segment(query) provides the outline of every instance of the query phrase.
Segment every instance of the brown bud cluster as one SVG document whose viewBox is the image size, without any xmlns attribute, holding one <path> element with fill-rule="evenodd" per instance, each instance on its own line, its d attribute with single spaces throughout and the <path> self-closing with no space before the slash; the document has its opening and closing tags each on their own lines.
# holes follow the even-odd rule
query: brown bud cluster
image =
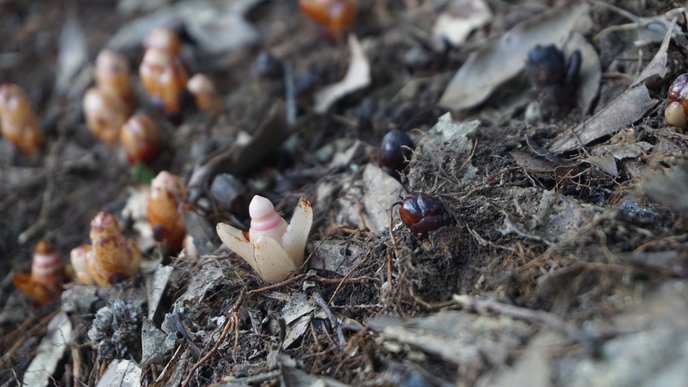
<svg viewBox="0 0 688 387">
<path fill-rule="evenodd" d="M 13 282 L 16 288 L 39 305 L 46 305 L 61 293 L 61 284 L 63 279 L 64 269 L 63 263 L 54 248 L 48 242 L 42 241 L 36 246 L 32 262 L 31 274 L 15 273 L 13 277 Z"/>
<path fill-rule="evenodd" d="M 188 196 L 187 190 L 182 180 L 178 177 L 166 171 L 162 171 L 152 181 L 146 209 L 148 221 L 153 231 L 154 238 L 163 245 L 164 250 L 168 252 L 177 252 L 181 247 L 185 234 L 186 234 L 182 207 Z"/>
<path fill-rule="evenodd" d="M 30 157 L 34 157 L 39 150 L 44 140 L 43 135 L 39 127 L 38 122 L 24 90 L 19 86 L 15 84 L 4 84 L 0 86 L 0 129 L 4 137 L 18 148 L 21 152 Z"/>
<path fill-rule="evenodd" d="M 140 271 L 141 254 L 138 247 L 134 241 L 124 237 L 117 221 L 113 216 L 105 212 L 99 212 L 92 221 L 90 234 L 91 244 L 78 247 L 71 251 L 70 259 L 77 278 L 80 283 L 87 285 L 94 285 L 108 287 L 136 274 Z"/>
<path fill-rule="evenodd" d="M 133 111 L 135 102 L 130 82 L 130 71 L 128 63 L 125 57 L 113 51 L 102 50 L 97 57 L 94 74 L 96 82 L 96 86 L 86 91 L 83 101 L 83 109 L 87 124 L 91 132 L 99 139 L 109 146 L 113 147 L 117 141 L 121 127 Z"/>
<path fill-rule="evenodd" d="M 166 114 L 173 117 L 182 113 L 182 98 L 188 82 L 188 74 L 179 56 L 181 45 L 179 39 L 173 31 L 166 29 L 155 29 L 144 39 L 145 54 L 139 69 L 139 75 L 146 91 L 157 106 Z"/>
</svg>

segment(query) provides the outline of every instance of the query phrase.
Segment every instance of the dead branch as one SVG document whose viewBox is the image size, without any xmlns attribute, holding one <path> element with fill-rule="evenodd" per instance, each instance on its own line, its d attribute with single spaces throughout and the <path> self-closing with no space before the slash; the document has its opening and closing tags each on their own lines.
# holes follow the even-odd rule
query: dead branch
<svg viewBox="0 0 688 387">
<path fill-rule="evenodd" d="M 550 313 L 520 307 L 501 303 L 493 299 L 481 299 L 473 296 L 465 295 L 454 295 L 453 299 L 462 309 L 480 314 L 497 314 L 541 325 L 565 334 L 572 339 L 576 341 L 588 352 L 592 352 L 595 347 L 595 339 L 573 325 Z"/>
<path fill-rule="evenodd" d="M 200 359 L 192 366 L 187 376 L 181 385 L 183 387 L 188 386 L 195 372 L 214 355 L 222 342 L 223 342 L 230 330 L 234 325 L 238 325 L 237 315 L 236 313 L 239 307 L 243 304 L 247 291 L 245 287 L 243 287 L 235 303 L 228 313 L 228 317 L 224 325 L 220 336 L 211 349 Z M 236 343 L 236 337 L 235 339 L 235 345 Z"/>
</svg>

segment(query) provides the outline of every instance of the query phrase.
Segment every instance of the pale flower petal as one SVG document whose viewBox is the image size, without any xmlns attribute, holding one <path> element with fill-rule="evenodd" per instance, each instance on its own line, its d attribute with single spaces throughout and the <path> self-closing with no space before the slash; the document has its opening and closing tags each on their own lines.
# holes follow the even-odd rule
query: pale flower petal
<svg viewBox="0 0 688 387">
<path fill-rule="evenodd" d="M 282 245 L 294 262 L 297 267 L 300 267 L 303 263 L 306 242 L 312 225 L 313 217 L 313 213 L 311 204 L 306 198 L 302 197 L 299 201 L 295 209 L 289 225 L 285 233 L 282 238 Z"/>
<path fill-rule="evenodd" d="M 234 252 L 246 261 L 254 270 L 258 271 L 256 261 L 254 257 L 253 246 L 248 237 L 248 234 L 234 227 L 224 223 L 217 223 L 217 233 L 224 245 Z"/>
<path fill-rule="evenodd" d="M 254 254 L 257 266 L 256 270 L 261 277 L 271 282 L 278 282 L 284 280 L 293 272 L 298 270 L 292 259 L 280 244 L 272 238 L 266 237 L 260 237 L 258 240 L 253 242 Z"/>
</svg>

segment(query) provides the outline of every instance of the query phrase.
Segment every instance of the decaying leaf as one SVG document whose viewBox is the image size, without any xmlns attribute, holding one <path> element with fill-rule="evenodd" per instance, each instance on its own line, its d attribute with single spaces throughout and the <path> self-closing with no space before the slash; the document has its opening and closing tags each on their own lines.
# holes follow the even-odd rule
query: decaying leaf
<svg viewBox="0 0 688 387">
<path fill-rule="evenodd" d="M 160 301 L 174 269 L 172 266 L 164 266 L 160 265 L 151 273 L 147 273 L 145 277 L 147 299 L 148 301 L 148 319 L 153 319 L 158 308 Z"/>
<path fill-rule="evenodd" d="M 667 62 L 668 58 L 667 51 L 677 20 L 676 18 L 673 18 L 660 47 L 654 57 L 637 78 L 632 85 L 636 85 L 654 76 L 658 76 L 663 79 L 667 72 Z"/>
<path fill-rule="evenodd" d="M 128 387 L 141 386 L 142 370 L 135 362 L 128 360 L 114 360 L 108 366 L 97 385 L 99 387 L 113 386 Z"/>
<path fill-rule="evenodd" d="M 552 11 L 517 25 L 493 44 L 485 47 L 472 54 L 456 74 L 446 89 L 439 102 L 441 106 L 451 109 L 461 110 L 473 107 L 484 101 L 497 88 L 523 70 L 529 49 L 537 45 L 554 44 L 561 47 L 580 18 L 588 12 L 588 6 L 583 3 L 576 6 Z"/>
<path fill-rule="evenodd" d="M 58 92 L 63 93 L 69 91 L 70 88 L 74 86 L 74 80 L 77 75 L 82 69 L 88 58 L 87 48 L 88 46 L 85 35 L 76 15 L 72 14 L 65 22 L 61 31 L 59 41 L 60 44 L 58 56 L 56 80 L 56 88 Z M 80 91 L 74 90 L 75 93 Z"/>
<path fill-rule="evenodd" d="M 554 350 L 563 338 L 554 332 L 544 331 L 537 334 L 530 340 L 527 346 L 518 356 L 513 366 L 507 367 L 502 367 L 501 373 L 495 376 L 494 380 L 490 380 L 485 384 L 497 387 L 547 387 L 551 385 L 551 358 L 548 351 Z"/>
<path fill-rule="evenodd" d="M 683 164 L 671 168 L 665 171 L 649 171 L 641 183 L 641 188 L 649 198 L 676 211 L 680 212 L 688 215 L 688 165 Z"/>
<path fill-rule="evenodd" d="M 249 47 L 257 43 L 259 38 L 259 34 L 255 27 L 245 19 L 243 14 L 248 7 L 238 7 L 231 4 L 240 2 L 231 2 L 227 5 L 218 6 L 212 3 L 200 10 L 197 7 L 196 2 L 188 3 L 186 10 L 181 10 L 179 13 L 188 31 L 206 52 L 213 54 L 218 54 Z"/>
<path fill-rule="evenodd" d="M 616 332 L 623 333 L 615 335 L 601 345 L 599 357 L 580 357 L 567 355 L 565 361 L 570 364 L 557 372 L 559 381 L 555 385 L 566 385 L 578 387 L 665 386 L 683 386 L 688 375 L 688 321 L 685 317 L 688 312 L 685 302 L 688 292 L 685 281 L 670 281 L 645 299 L 634 303 L 633 309 L 617 316 L 612 320 L 599 325 L 591 321 L 593 330 L 595 325 L 600 326 L 612 323 Z"/>
<path fill-rule="evenodd" d="M 168 335 L 156 327 L 150 319 L 144 319 L 141 332 L 142 352 L 142 364 L 148 364 L 156 362 L 162 362 L 167 354 L 169 354 L 174 348 L 175 340 L 167 340 Z"/>
<path fill-rule="evenodd" d="M 600 149 L 595 152 L 591 152 L 590 156 L 582 160 L 591 164 L 608 174 L 615 177 L 619 177 L 618 169 L 616 164 L 616 160 L 613 154 L 608 150 L 604 149 Z"/>
<path fill-rule="evenodd" d="M 419 187 L 432 186 L 439 177 L 438 171 L 442 171 L 454 177 L 459 177 L 469 182 L 477 176 L 477 169 L 471 162 L 471 153 L 475 140 L 469 139 L 469 135 L 475 131 L 481 124 L 480 120 L 460 121 L 453 121 L 451 113 L 446 113 L 438 119 L 436 124 L 419 140 L 409 164 L 408 180 L 410 189 L 415 190 Z M 438 158 L 437 154 L 446 154 L 445 158 Z"/>
<path fill-rule="evenodd" d="M 366 87 L 370 84 L 371 80 L 370 71 L 370 65 L 366 57 L 363 49 L 358 40 L 354 35 L 350 35 L 348 40 L 351 53 L 351 57 L 349 67 L 345 76 L 342 80 L 334 84 L 328 86 L 318 91 L 315 96 L 315 105 L 314 110 L 318 113 L 323 113 L 327 111 L 331 105 L 346 95 Z"/>
<path fill-rule="evenodd" d="M 556 166 L 555 164 L 547 160 L 536 158 L 527 153 L 519 151 L 514 151 L 510 153 L 510 154 L 518 165 L 523 168 L 529 172 L 542 173 L 549 173 L 553 172 Z"/>
<path fill-rule="evenodd" d="M 24 374 L 23 385 L 40 387 L 41 386 L 48 386 L 52 380 L 52 376 L 55 371 L 58 364 L 70 342 L 72 331 L 72 326 L 70 321 L 66 314 L 63 312 L 56 315 L 49 323 L 46 334 L 41 341 L 36 352 L 36 355 Z"/>
<path fill-rule="evenodd" d="M 399 343 L 410 345 L 419 348 L 425 352 L 439 357 L 448 362 L 456 364 L 462 367 L 479 364 L 486 360 L 491 364 L 502 364 L 512 349 L 519 345 L 521 341 L 532 333 L 534 328 L 522 322 L 503 317 L 476 316 L 462 311 L 444 311 L 425 317 L 403 320 L 391 317 L 379 317 L 368 322 L 372 330 L 380 332 L 383 341 L 390 344 Z"/>
<path fill-rule="evenodd" d="M 576 50 L 580 51 L 582 59 L 581 65 L 578 76 L 577 89 L 577 101 L 576 105 L 579 110 L 585 114 L 589 112 L 599 92 L 602 74 L 599 56 L 595 47 L 586 40 L 581 34 L 576 32 L 572 34 L 565 44 L 563 50 L 568 58 Z"/>
<path fill-rule="evenodd" d="M 610 153 L 615 159 L 620 160 L 637 157 L 647 152 L 652 149 L 653 145 L 644 141 L 636 141 L 635 136 L 635 131 L 631 129 L 621 131 L 611 138 L 610 144 L 596 147 L 591 150 L 591 155 L 597 155 L 600 153 Z"/>
<path fill-rule="evenodd" d="M 486 3 L 482 0 L 454 0 L 448 4 L 446 8 L 438 17 L 433 28 L 433 38 L 439 43 L 446 42 L 455 47 L 462 45 L 466 40 L 471 32 L 489 23 L 492 19 L 493 15 Z"/>
<path fill-rule="evenodd" d="M 645 113 L 656 104 L 657 100 L 650 97 L 648 90 L 642 83 L 627 90 L 603 109 L 587 120 L 571 130 L 564 131 L 557 137 L 549 149 L 553 152 L 560 153 L 572 150 L 587 144 L 601 137 L 612 134 L 628 126 L 642 118 Z"/>
<path fill-rule="evenodd" d="M 321 387 L 347 387 L 349 386 L 334 379 L 321 376 L 312 375 L 297 368 L 297 361 L 291 358 L 285 353 L 279 353 L 277 356 L 277 362 L 280 370 L 282 383 L 285 386 Z"/>
<path fill-rule="evenodd" d="M 597 0 L 593 0 L 595 4 L 608 8 L 631 21 L 631 23 L 615 25 L 605 28 L 597 34 L 596 39 L 600 39 L 604 36 L 610 33 L 629 31 L 635 35 L 634 46 L 641 47 L 656 42 L 661 42 L 669 30 L 677 33 L 677 37 L 685 46 L 686 38 L 680 35 L 681 31 L 673 23 L 671 19 L 685 17 L 686 8 L 682 7 L 673 9 L 663 14 L 646 17 L 641 17 L 633 14 L 612 4 Z"/>
<path fill-rule="evenodd" d="M 223 276 L 222 271 L 220 268 L 209 265 L 205 265 L 200 272 L 193 276 L 186 290 L 175 302 L 173 310 L 173 314 L 182 310 L 189 305 L 198 305 L 204 300 L 208 291 L 214 286 L 216 286 Z"/>
<path fill-rule="evenodd" d="M 316 309 L 315 305 L 310 301 L 305 293 L 301 292 L 292 297 L 282 310 L 282 316 L 287 326 L 284 339 L 282 343 L 282 348 L 287 348 L 299 339 L 306 331 L 312 318 L 312 314 Z"/>
<path fill-rule="evenodd" d="M 360 184 L 355 185 L 336 202 L 336 206 L 342 209 L 337 218 L 338 223 L 363 226 L 375 233 L 382 233 L 390 227 L 389 212 L 394 203 L 398 201 L 403 189 L 402 185 L 395 179 L 387 174 L 378 167 L 372 164 L 366 164 Z"/>
</svg>

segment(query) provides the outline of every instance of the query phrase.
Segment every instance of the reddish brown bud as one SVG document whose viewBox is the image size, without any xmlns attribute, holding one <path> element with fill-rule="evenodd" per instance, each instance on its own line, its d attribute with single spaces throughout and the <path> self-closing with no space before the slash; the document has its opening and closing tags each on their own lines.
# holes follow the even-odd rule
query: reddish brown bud
<svg viewBox="0 0 688 387">
<path fill-rule="evenodd" d="M 185 230 L 183 212 L 181 207 L 187 199 L 188 195 L 186 188 L 182 180 L 178 177 L 166 171 L 161 171 L 154 179 L 151 184 L 151 189 L 148 200 L 147 207 L 147 217 L 151 227 L 153 229 L 156 240 L 164 245 L 166 251 L 171 252 L 177 252 L 181 247 L 185 234 Z"/>
<path fill-rule="evenodd" d="M 89 129 L 94 135 L 109 146 L 114 146 L 118 138 L 119 132 L 127 117 L 126 108 L 120 99 L 111 94 L 95 88 L 91 88 L 86 92 L 83 102 L 83 109 Z"/>
<path fill-rule="evenodd" d="M 95 71 L 94 71 L 97 87 L 101 90 L 116 96 L 121 99 L 125 106 L 127 115 L 132 112 L 134 105 L 134 99 L 130 83 L 130 69 L 126 58 L 120 54 L 109 50 L 102 50 L 99 54 L 96 60 Z"/>
<path fill-rule="evenodd" d="M 64 271 L 64 266 L 59 256 L 52 246 L 44 241 L 40 241 L 36 247 L 32 262 L 31 274 L 14 273 L 13 282 L 15 287 L 38 304 L 43 305 L 48 303 L 61 293 L 61 287 Z"/>
<path fill-rule="evenodd" d="M 123 126 L 120 132 L 120 141 L 125 151 L 128 161 L 132 164 L 136 164 L 140 162 L 150 162 L 156 157 L 159 151 L 159 133 L 156 123 L 149 117 L 142 114 L 138 114 L 131 117 Z"/>
<path fill-rule="evenodd" d="M 187 88 L 194 96 L 198 109 L 205 112 L 214 113 L 220 110 L 221 106 L 213 82 L 206 76 L 202 74 L 196 74 L 187 82 Z"/>
<path fill-rule="evenodd" d="M 22 88 L 14 84 L 3 84 L 0 88 L 0 128 L 4 137 L 18 148 L 25 155 L 33 157 L 40 148 L 43 142 L 43 135 L 39 127 L 38 122 L 27 97 Z"/>
</svg>

